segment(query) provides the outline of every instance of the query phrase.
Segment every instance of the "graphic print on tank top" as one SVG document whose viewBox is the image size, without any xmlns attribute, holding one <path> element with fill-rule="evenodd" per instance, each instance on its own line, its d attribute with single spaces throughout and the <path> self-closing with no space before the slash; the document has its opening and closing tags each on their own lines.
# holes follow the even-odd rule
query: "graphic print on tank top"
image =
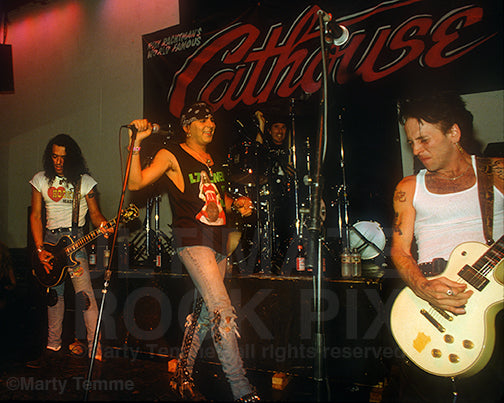
<svg viewBox="0 0 504 403">
<path fill-rule="evenodd" d="M 223 208 L 218 190 L 215 184 L 211 182 L 209 176 L 205 171 L 201 171 L 200 175 L 199 194 L 199 198 L 205 202 L 204 206 L 196 216 L 196 219 L 207 225 L 221 226 L 225 224 L 225 213 Z"/>
</svg>

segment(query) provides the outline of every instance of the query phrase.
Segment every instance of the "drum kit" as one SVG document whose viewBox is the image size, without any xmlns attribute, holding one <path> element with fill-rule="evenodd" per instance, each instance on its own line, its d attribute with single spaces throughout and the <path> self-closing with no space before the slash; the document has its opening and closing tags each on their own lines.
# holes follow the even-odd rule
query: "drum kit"
<svg viewBox="0 0 504 403">
<path fill-rule="evenodd" d="M 305 180 L 299 181 L 297 174 L 290 186 L 277 186 L 280 179 L 274 175 L 274 154 L 262 143 L 244 137 L 230 147 L 228 152 L 225 166 L 228 172 L 230 194 L 234 197 L 247 196 L 253 201 L 254 213 L 250 216 L 245 218 L 238 216 L 231 217 L 231 232 L 228 239 L 228 270 L 237 273 L 244 274 L 263 273 L 282 274 L 293 269 L 285 265 L 295 266 L 295 251 L 298 245 L 306 242 L 307 229 L 310 218 L 310 190 Z M 374 221 L 358 221 L 352 225 L 348 225 L 347 201 L 339 197 L 334 201 L 330 201 L 329 206 L 338 206 L 339 226 L 339 245 L 331 244 L 322 239 L 323 249 L 330 258 L 339 262 L 337 247 L 341 249 L 345 246 L 359 253 L 362 260 L 372 263 L 379 257 L 385 257 L 383 253 L 386 242 L 386 237 L 380 224 Z M 310 146 L 308 138 L 304 144 L 302 158 L 296 159 L 295 145 L 286 151 L 293 155 L 294 162 L 301 161 L 305 166 L 295 165 L 296 173 L 304 171 L 309 174 L 310 155 Z M 323 226 L 327 213 L 325 201 L 321 198 L 320 221 Z M 285 225 L 278 219 L 280 214 L 289 217 L 289 229 L 285 232 Z M 295 144 L 295 139 L 291 139 L 290 144 Z"/>
<path fill-rule="evenodd" d="M 279 149 L 272 150 L 241 132 L 241 138 L 229 148 L 224 166 L 229 180 L 229 192 L 233 197 L 246 196 L 252 200 L 254 208 L 252 216 L 242 217 L 238 214 L 231 214 L 228 220 L 230 231 L 227 244 L 228 260 L 228 270 L 243 274 L 263 273 L 282 274 L 295 267 L 295 255 L 298 245 L 306 242 L 309 223 L 311 198 L 310 189 L 305 180 L 310 170 L 310 147 L 309 138 L 300 143 L 300 159 L 296 155 L 294 121 L 293 113 L 291 108 L 292 128 L 288 144 L 280 153 L 288 153 L 289 163 L 293 163 L 296 174 L 292 177 L 278 175 L 274 165 L 278 163 Z M 328 202 L 327 207 L 338 207 L 339 225 L 338 240 L 359 252 L 363 261 L 372 261 L 382 255 L 387 240 L 379 223 L 372 221 L 359 221 L 352 225 L 348 225 L 347 202 L 341 194 L 346 192 L 339 191 L 336 200 Z M 168 257 L 174 255 L 170 237 L 164 234 L 159 225 L 159 213 L 160 189 L 151 189 L 146 205 L 145 229 L 136 235 L 132 243 L 133 249 L 131 255 L 136 263 L 150 264 L 157 259 L 160 250 Z M 338 260 L 338 246 L 322 240 L 324 251 L 334 260 Z M 322 198 L 320 212 L 320 223 L 324 224 L 327 212 L 326 204 Z M 144 153 L 143 165 L 149 165 L 155 152 Z M 151 217 L 150 210 L 154 210 L 154 231 L 150 225 Z M 160 146 L 158 140 L 151 148 L 158 150 Z M 299 175 L 306 174 L 303 180 L 298 180 Z M 168 140 L 168 136 L 162 140 L 164 146 Z"/>
<path fill-rule="evenodd" d="M 250 273 L 267 271 L 270 267 L 274 230 L 271 220 L 271 193 L 268 178 L 268 150 L 261 144 L 255 141 L 244 141 L 230 147 L 227 157 L 226 165 L 228 172 L 230 194 L 236 196 L 248 196 L 254 203 L 254 213 L 248 217 L 242 217 L 238 215 L 232 216 L 231 231 L 228 238 L 228 264 L 240 272 L 246 272 Z"/>
</svg>

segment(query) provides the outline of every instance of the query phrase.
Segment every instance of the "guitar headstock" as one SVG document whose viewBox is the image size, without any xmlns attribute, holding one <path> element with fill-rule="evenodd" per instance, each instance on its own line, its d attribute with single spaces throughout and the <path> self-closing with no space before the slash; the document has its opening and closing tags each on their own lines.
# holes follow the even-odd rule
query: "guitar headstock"
<svg viewBox="0 0 504 403">
<path fill-rule="evenodd" d="M 137 206 L 133 204 L 130 204 L 128 208 L 127 208 L 121 212 L 121 222 L 126 223 L 138 217 L 139 214 L 139 210 Z"/>
</svg>

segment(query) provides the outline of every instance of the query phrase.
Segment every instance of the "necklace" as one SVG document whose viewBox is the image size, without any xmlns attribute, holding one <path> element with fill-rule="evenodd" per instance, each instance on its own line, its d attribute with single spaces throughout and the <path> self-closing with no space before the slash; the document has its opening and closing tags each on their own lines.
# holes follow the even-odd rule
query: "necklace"
<svg viewBox="0 0 504 403">
<path fill-rule="evenodd" d="M 444 176 L 446 180 L 454 181 L 462 177 L 466 174 L 469 169 L 471 165 L 468 165 L 464 171 L 460 174 L 454 177 L 450 177 L 440 172 L 433 172 L 436 174 Z"/>
<path fill-rule="evenodd" d="M 187 150 L 190 154 L 194 156 L 196 155 L 196 159 L 204 164 L 207 168 L 211 178 L 213 175 L 213 173 L 210 165 L 214 165 L 213 164 L 212 160 L 208 152 L 206 156 L 203 156 L 200 152 L 193 149 L 185 143 L 182 143 L 183 148 Z"/>
</svg>

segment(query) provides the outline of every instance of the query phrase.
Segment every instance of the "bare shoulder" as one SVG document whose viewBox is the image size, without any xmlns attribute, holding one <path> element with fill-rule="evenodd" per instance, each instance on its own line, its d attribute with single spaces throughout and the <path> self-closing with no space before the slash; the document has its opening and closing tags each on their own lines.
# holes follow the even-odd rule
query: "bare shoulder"
<svg viewBox="0 0 504 403">
<path fill-rule="evenodd" d="M 406 177 L 405 177 L 397 184 L 394 195 L 394 202 L 397 203 L 404 202 L 408 201 L 411 202 L 414 194 L 416 183 L 416 175 L 411 175 Z"/>
<path fill-rule="evenodd" d="M 156 164 L 162 165 L 165 171 L 170 171 L 175 169 L 179 166 L 178 161 L 174 154 L 170 151 L 162 147 L 156 154 L 152 163 L 152 165 L 158 165 Z"/>
</svg>

